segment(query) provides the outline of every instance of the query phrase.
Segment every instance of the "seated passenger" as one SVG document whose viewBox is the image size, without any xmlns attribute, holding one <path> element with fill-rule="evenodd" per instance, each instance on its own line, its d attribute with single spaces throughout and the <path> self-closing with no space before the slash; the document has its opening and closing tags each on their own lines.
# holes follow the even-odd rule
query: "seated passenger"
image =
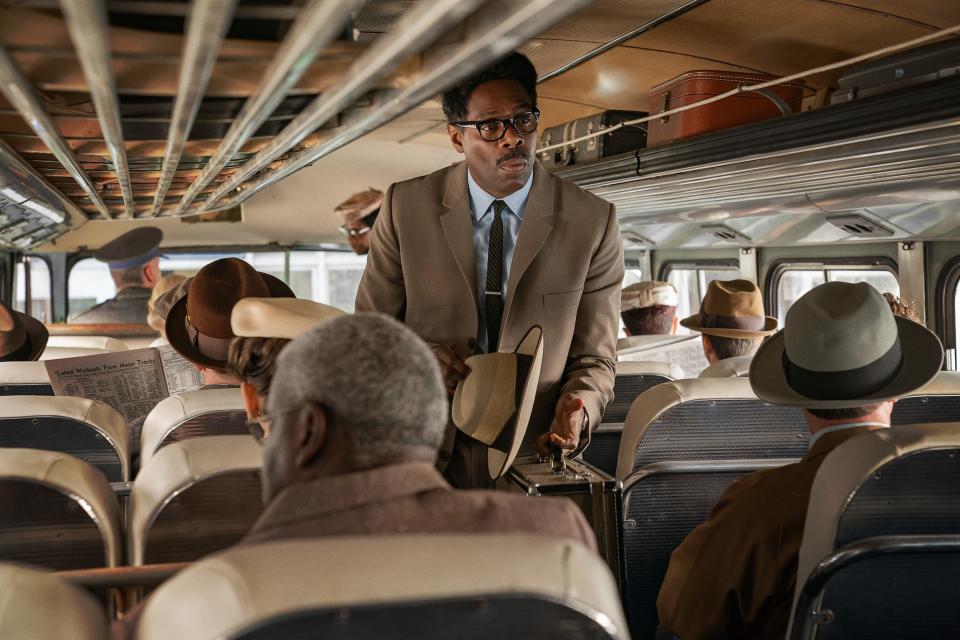
<svg viewBox="0 0 960 640">
<path fill-rule="evenodd" d="M 366 255 L 369 251 L 370 233 L 379 214 L 384 195 L 382 191 L 371 188 L 367 190 L 353 194 L 345 201 L 336 207 L 335 213 L 343 219 L 344 223 L 340 228 L 341 232 L 346 236 L 352 250 L 359 255 Z"/>
<path fill-rule="evenodd" d="M 161 277 L 159 265 L 160 253 L 159 246 L 163 238 L 162 230 L 154 227 L 137 227 L 123 234 L 104 245 L 93 254 L 94 259 L 107 263 L 117 291 L 115 297 L 80 313 L 70 319 L 70 323 L 145 323 L 147 319 L 147 306 L 153 287 Z"/>
<path fill-rule="evenodd" d="M 308 300 L 292 298 L 247 298 L 239 301 L 234 307 L 231 316 L 231 325 L 235 336 L 230 346 L 226 370 L 228 374 L 239 380 L 248 419 L 259 428 L 264 438 L 269 432 L 269 425 L 263 416 L 270 387 L 276 368 L 276 361 L 281 349 L 293 339 L 318 324 L 346 314 L 337 308 Z"/>
<path fill-rule="evenodd" d="M 922 324 L 920 317 L 913 305 L 890 293 L 884 293 L 883 295 L 894 315 Z"/>
<path fill-rule="evenodd" d="M 627 337 L 618 340 L 617 350 L 633 349 L 651 347 L 670 341 L 676 333 L 677 325 L 676 311 L 678 303 L 678 295 L 676 290 L 670 283 L 659 281 L 645 281 L 625 287 L 621 293 L 621 315 Z"/>
<path fill-rule="evenodd" d="M 401 323 L 380 314 L 360 314 L 333 319 L 296 338 L 280 354 L 267 403 L 271 434 L 264 441 L 263 497 L 268 506 L 243 542 L 252 543 L 299 537 L 369 534 L 424 533 L 523 532 L 571 538 L 595 550 L 593 534 L 579 509 L 567 499 L 537 498 L 485 490 L 454 491 L 434 467 L 448 421 L 449 401 L 438 364 L 429 346 Z"/>
<path fill-rule="evenodd" d="M 840 444 L 863 433 L 889 427 L 894 400 L 923 386 L 939 372 L 944 354 L 938 338 L 921 325 L 893 315 L 883 297 L 867 283 L 832 282 L 817 287 L 800 298 L 788 311 L 784 330 L 767 340 L 757 353 L 750 370 L 750 382 L 757 396 L 770 403 L 803 408 L 811 436 L 809 453 L 798 463 L 750 474 L 733 483 L 722 496 L 706 521 L 696 528 L 673 553 L 657 602 L 661 625 L 684 640 L 704 638 L 784 638 L 797 576 L 798 557 L 812 482 L 826 455 Z"/>
<path fill-rule="evenodd" d="M 180 285 L 188 278 L 180 273 L 172 273 L 160 278 L 154 286 L 147 304 L 147 322 L 153 329 L 157 331 L 163 336 L 165 335 L 165 322 L 167 313 L 169 308 L 161 310 L 157 308 L 157 301 L 165 294 L 169 291 Z"/>
<path fill-rule="evenodd" d="M 711 280 L 698 313 L 679 321 L 682 326 L 701 333 L 704 353 L 710 365 L 700 373 L 700 377 L 731 377 L 744 376 L 748 373 L 751 360 L 764 338 L 775 332 L 778 324 L 777 319 L 765 315 L 761 292 L 754 282 L 738 279 L 729 281 Z"/>
<path fill-rule="evenodd" d="M 0 361 L 6 362 L 19 361 L 35 361 L 40 357 L 46 346 L 48 339 L 48 331 L 42 322 L 26 314 L 17 311 L 0 301 Z"/>
<path fill-rule="evenodd" d="M 171 346 L 204 374 L 205 388 L 239 385 L 240 381 L 225 371 L 231 342 L 235 336 L 231 327 L 231 313 L 237 301 L 249 297 L 295 297 L 289 287 L 276 277 L 255 271 L 252 266 L 237 258 L 224 258 L 212 262 L 205 266 L 193 277 L 171 291 L 186 291 L 170 306 L 165 323 L 165 334 Z"/>
</svg>

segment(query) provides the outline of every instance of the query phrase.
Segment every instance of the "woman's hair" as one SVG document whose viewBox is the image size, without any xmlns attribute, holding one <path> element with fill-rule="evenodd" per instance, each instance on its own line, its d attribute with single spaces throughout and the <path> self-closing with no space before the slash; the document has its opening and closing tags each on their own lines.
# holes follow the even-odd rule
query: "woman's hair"
<svg viewBox="0 0 960 640">
<path fill-rule="evenodd" d="M 278 355 L 283 348 L 290 340 L 283 338 L 237 337 L 230 344 L 226 372 L 251 385 L 259 396 L 264 398 L 268 395 L 275 370 Z"/>
<path fill-rule="evenodd" d="M 148 315 L 147 316 L 147 323 L 153 328 L 159 332 L 163 333 L 164 324 L 169 307 L 163 314 L 156 309 L 156 302 L 162 295 L 182 284 L 188 277 L 178 273 L 171 273 L 159 279 L 153 289 L 147 304 Z"/>
</svg>

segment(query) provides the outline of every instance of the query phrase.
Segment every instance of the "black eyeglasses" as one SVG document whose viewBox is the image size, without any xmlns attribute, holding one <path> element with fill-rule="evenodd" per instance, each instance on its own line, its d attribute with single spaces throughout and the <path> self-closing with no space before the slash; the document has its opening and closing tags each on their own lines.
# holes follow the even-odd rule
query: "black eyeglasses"
<svg viewBox="0 0 960 640">
<path fill-rule="evenodd" d="M 512 127 L 518 135 L 528 135 L 534 132 L 538 128 L 540 113 L 538 109 L 519 113 L 510 118 L 480 120 L 482 121 L 462 121 L 453 123 L 457 127 L 475 126 L 481 138 L 485 141 L 493 142 L 501 140 L 506 134 L 508 127 Z"/>
</svg>

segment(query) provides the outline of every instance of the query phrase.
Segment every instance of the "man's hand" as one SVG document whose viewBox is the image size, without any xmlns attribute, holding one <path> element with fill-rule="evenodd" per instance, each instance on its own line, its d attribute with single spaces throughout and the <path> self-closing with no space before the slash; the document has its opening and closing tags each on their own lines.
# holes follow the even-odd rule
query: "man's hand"
<svg viewBox="0 0 960 640">
<path fill-rule="evenodd" d="M 549 444 L 552 444 L 566 451 L 574 451 L 580 443 L 580 435 L 584 419 L 585 405 L 584 401 L 571 393 L 567 393 L 560 398 L 557 404 L 555 415 L 549 432 L 539 435 L 537 442 L 538 452 L 543 456 L 549 456 Z"/>
<path fill-rule="evenodd" d="M 464 359 L 459 356 L 451 344 L 439 344 L 430 346 L 440 365 L 448 395 L 453 396 L 459 382 L 466 377 L 469 372 L 469 367 L 465 364 Z"/>
</svg>

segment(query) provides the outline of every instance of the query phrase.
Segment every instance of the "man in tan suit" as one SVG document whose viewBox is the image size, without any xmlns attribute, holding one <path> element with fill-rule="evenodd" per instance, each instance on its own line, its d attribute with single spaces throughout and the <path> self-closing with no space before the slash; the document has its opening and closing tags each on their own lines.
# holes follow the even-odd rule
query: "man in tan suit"
<svg viewBox="0 0 960 640">
<path fill-rule="evenodd" d="M 367 265 L 358 293 L 356 309 L 380 311 L 403 321 L 431 345 L 443 369 L 447 390 L 451 394 L 466 371 L 463 359 L 474 352 L 512 351 L 533 324 L 542 326 L 545 349 L 537 397 L 521 453 L 546 452 L 549 443 L 572 452 L 584 447 L 612 396 L 620 288 L 625 267 L 614 206 L 550 174 L 535 161 L 536 131 L 540 118 L 536 105 L 536 70 L 521 54 L 513 54 L 443 95 L 451 144 L 467 158 L 464 162 L 423 177 L 390 186 L 372 235 Z M 450 428 L 439 461 L 449 479 L 458 487 L 487 486 L 485 447 Z"/>
<path fill-rule="evenodd" d="M 786 633 L 797 576 L 798 560 L 811 488 L 821 463 L 837 446 L 855 446 L 858 434 L 889 427 L 894 400 L 923 386 L 939 372 L 944 353 L 937 337 L 920 324 L 893 315 L 882 295 L 866 283 L 831 282 L 813 289 L 798 300 L 787 313 L 784 330 L 767 339 L 756 354 L 750 369 L 750 382 L 757 396 L 771 403 L 803 408 L 811 436 L 809 452 L 800 462 L 747 475 L 729 486 L 705 522 L 696 528 L 673 553 L 657 602 L 661 626 L 684 640 L 732 638 L 783 638 Z"/>
</svg>

